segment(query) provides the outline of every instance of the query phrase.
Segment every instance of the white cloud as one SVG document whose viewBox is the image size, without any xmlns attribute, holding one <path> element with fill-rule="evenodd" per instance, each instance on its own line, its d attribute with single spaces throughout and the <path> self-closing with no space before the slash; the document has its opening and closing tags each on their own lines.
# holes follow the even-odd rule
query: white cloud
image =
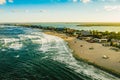
<svg viewBox="0 0 120 80">
<path fill-rule="evenodd" d="M 0 9 L 0 12 L 4 12 L 5 11 Z"/>
<path fill-rule="evenodd" d="M 96 1 L 109 2 L 115 2 L 120 0 L 71 0 L 74 2 L 81 1 L 79 2 L 87 3 Z"/>
<path fill-rule="evenodd" d="M 8 2 L 13 3 L 13 0 L 8 0 Z"/>
<path fill-rule="evenodd" d="M 47 12 L 47 10 L 40 10 L 40 12 Z"/>
<path fill-rule="evenodd" d="M 39 12 L 44 13 L 49 11 L 46 10 L 28 10 L 30 9 L 21 10 L 17 9 L 19 10 L 16 9 L 11 10 L 12 13 L 34 13 L 38 12 L 37 13 Z"/>
<path fill-rule="evenodd" d="M 16 12 L 20 12 L 17 10 L 11 10 L 11 12 L 15 13 Z"/>
<path fill-rule="evenodd" d="M 26 9 L 26 10 L 23 11 L 26 13 L 28 13 L 30 11 Z"/>
<path fill-rule="evenodd" d="M 96 12 L 101 11 L 99 9 L 95 9 Z"/>
<path fill-rule="evenodd" d="M 73 2 L 77 2 L 79 0 L 73 0 Z"/>
<path fill-rule="evenodd" d="M 86 3 L 90 2 L 92 0 L 80 0 L 81 2 Z"/>
<path fill-rule="evenodd" d="M 117 1 L 119 0 L 117 0 L 101 0 L 104 1 L 114 1 L 112 2 Z"/>
<path fill-rule="evenodd" d="M 6 3 L 6 2 L 13 3 L 15 1 L 11 0 L 0 0 L 0 5 L 2 5 Z"/>
<path fill-rule="evenodd" d="M 6 0 L 0 0 L 0 5 L 7 3 L 6 2 Z"/>
<path fill-rule="evenodd" d="M 104 6 L 104 10 L 109 11 L 120 11 L 120 5 L 116 5 L 112 6 L 108 5 L 110 6 Z"/>
<path fill-rule="evenodd" d="M 74 2 L 79 2 L 79 1 L 83 3 L 87 3 L 91 1 L 92 0 L 71 0 Z"/>
</svg>

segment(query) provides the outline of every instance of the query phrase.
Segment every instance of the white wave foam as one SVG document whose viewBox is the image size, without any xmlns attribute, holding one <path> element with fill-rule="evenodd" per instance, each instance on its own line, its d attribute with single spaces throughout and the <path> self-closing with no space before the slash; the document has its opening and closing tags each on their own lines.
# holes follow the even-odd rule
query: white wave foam
<svg viewBox="0 0 120 80">
<path fill-rule="evenodd" d="M 5 49 L 0 50 L 3 51 L 3 52 L 7 50 Z"/>
<path fill-rule="evenodd" d="M 18 38 L 19 36 L 21 40 L 28 39 L 26 38 L 32 39 L 36 39 L 40 38 L 40 36 L 34 35 L 18 35 Z"/>
<path fill-rule="evenodd" d="M 0 41 L 3 41 L 1 42 L 5 44 L 3 45 L 6 45 L 13 42 L 19 41 L 19 39 L 13 38 L 2 38 Z"/>
<path fill-rule="evenodd" d="M 34 43 L 37 44 L 41 44 L 41 40 L 37 39 L 38 40 L 30 40 Z"/>
<path fill-rule="evenodd" d="M 18 58 L 21 57 L 19 56 L 21 55 L 17 55 L 13 57 Z"/>
<path fill-rule="evenodd" d="M 23 44 L 16 42 L 14 44 L 13 42 L 10 46 L 9 44 L 9 48 L 11 48 L 15 50 L 20 50 L 23 46 Z"/>
<path fill-rule="evenodd" d="M 0 41 L 1 44 L 2 42 L 2 47 L 11 48 L 17 50 L 21 49 L 23 45 L 20 43 L 19 44 L 19 39 L 13 38 L 2 38 Z M 4 51 L 4 49 L 1 50 Z"/>
</svg>

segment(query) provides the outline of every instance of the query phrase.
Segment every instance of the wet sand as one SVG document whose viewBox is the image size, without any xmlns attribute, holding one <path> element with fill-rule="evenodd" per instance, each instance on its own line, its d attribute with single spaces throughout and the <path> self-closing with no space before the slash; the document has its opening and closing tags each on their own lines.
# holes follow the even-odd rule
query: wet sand
<svg viewBox="0 0 120 80">
<path fill-rule="evenodd" d="M 44 32 L 47 34 L 52 35 L 60 37 L 66 41 L 67 42 L 68 42 L 69 47 L 74 51 L 73 54 L 73 56 L 77 58 L 77 59 L 81 59 L 96 66 L 109 71 L 110 72 L 117 74 L 118 74 L 119 77 L 120 75 L 120 51 L 117 52 L 117 51 L 110 49 L 114 47 L 105 47 L 101 45 L 103 44 L 95 43 L 89 43 L 83 40 L 76 39 L 75 37 L 70 37 L 64 34 L 55 32 L 47 31 Z M 107 55 L 107 59 L 106 57 Z"/>
</svg>

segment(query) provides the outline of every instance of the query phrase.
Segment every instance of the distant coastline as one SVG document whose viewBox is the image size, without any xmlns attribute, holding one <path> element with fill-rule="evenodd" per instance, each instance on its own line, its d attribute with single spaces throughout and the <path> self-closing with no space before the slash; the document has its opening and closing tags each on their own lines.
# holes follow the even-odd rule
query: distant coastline
<svg viewBox="0 0 120 80">
<path fill-rule="evenodd" d="M 0 25 L 6 25 L 10 24 L 8 25 L 19 24 L 35 24 L 48 23 L 52 23 L 50 24 L 56 23 L 54 24 L 58 23 L 69 24 L 76 24 L 76 26 L 83 26 L 83 27 L 85 26 L 89 27 L 94 26 L 113 26 L 120 27 L 120 22 L 16 22 L 12 23 L 8 22 L 6 23 L 0 23 Z"/>
<path fill-rule="evenodd" d="M 88 27 L 93 26 L 119 26 L 120 28 L 120 23 L 116 23 L 110 22 L 112 23 L 108 22 L 110 23 L 102 22 L 84 22 L 86 23 L 81 23 L 76 26 L 90 26 Z"/>
</svg>

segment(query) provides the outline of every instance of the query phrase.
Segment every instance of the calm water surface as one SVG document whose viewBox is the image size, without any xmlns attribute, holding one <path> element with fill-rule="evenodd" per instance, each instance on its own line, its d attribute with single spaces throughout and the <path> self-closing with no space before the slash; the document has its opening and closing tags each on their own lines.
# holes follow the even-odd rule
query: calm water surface
<svg viewBox="0 0 120 80">
<path fill-rule="evenodd" d="M 39 23 L 35 25 L 49 26 L 52 27 L 50 26 L 55 27 L 65 27 L 74 29 L 79 30 L 96 30 L 104 32 L 105 31 L 107 31 L 114 32 L 112 31 L 116 32 L 120 32 L 120 26 L 89 26 L 91 27 L 85 26 L 76 26 L 80 24 L 79 23 Z"/>
</svg>

